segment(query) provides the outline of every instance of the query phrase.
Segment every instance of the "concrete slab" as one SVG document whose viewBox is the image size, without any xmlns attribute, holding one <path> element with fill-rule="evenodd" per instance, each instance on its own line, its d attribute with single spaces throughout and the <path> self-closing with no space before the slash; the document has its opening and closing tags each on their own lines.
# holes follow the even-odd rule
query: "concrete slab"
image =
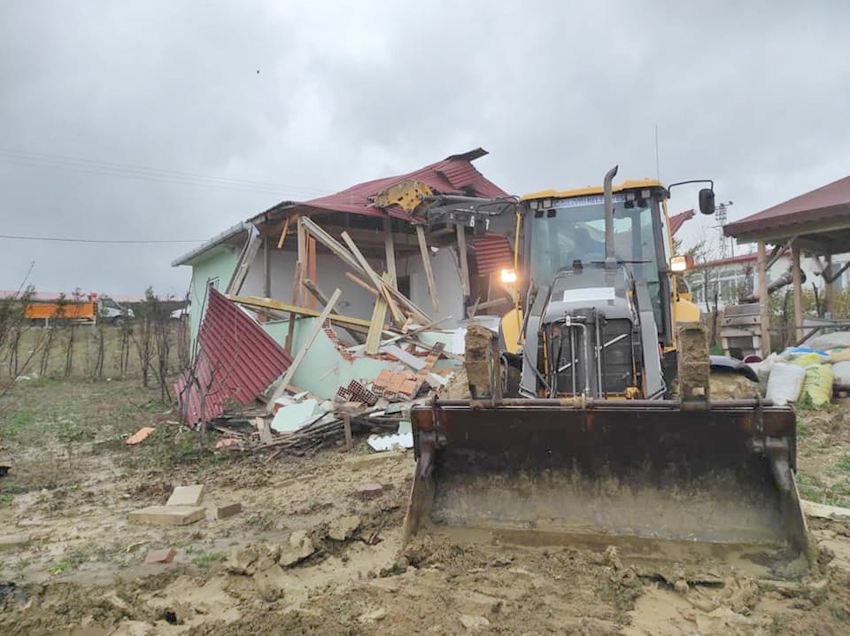
<svg viewBox="0 0 850 636">
<path fill-rule="evenodd" d="M 179 486 L 174 489 L 166 504 L 168 506 L 199 506 L 203 498 L 204 492 L 204 486 L 200 484 L 188 486 Z"/>
<path fill-rule="evenodd" d="M 143 562 L 144 564 L 148 564 L 165 563 L 163 564 L 171 563 L 177 553 L 175 549 L 159 549 L 157 550 L 152 550 L 148 552 Z"/>
<path fill-rule="evenodd" d="M 841 520 L 846 521 L 850 520 L 850 508 L 845 508 L 822 504 L 806 500 L 801 500 L 801 505 L 804 513 L 809 516 L 819 518 Z"/>
<path fill-rule="evenodd" d="M 18 535 L 14 535 L 0 536 L 0 550 L 11 549 L 22 547 L 28 544 L 31 537 L 27 534 L 20 534 Z"/>
<path fill-rule="evenodd" d="M 198 521 L 205 518 L 206 514 L 204 507 L 188 506 L 153 506 L 137 510 L 129 513 L 128 517 L 128 521 L 133 522 L 150 523 L 160 525 L 187 525 Z"/>
</svg>

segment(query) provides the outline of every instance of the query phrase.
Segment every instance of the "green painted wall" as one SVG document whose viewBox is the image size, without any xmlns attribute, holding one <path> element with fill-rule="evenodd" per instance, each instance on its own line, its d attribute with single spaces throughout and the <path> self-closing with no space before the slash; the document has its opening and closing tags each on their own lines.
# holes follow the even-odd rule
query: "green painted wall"
<svg viewBox="0 0 850 636">
<path fill-rule="evenodd" d="M 203 254 L 200 260 L 194 263 L 191 285 L 190 332 L 193 351 L 195 341 L 206 305 L 206 288 L 210 281 L 217 281 L 216 289 L 223 292 L 229 281 L 236 266 L 238 258 L 238 252 L 221 247 L 209 251 Z"/>
</svg>

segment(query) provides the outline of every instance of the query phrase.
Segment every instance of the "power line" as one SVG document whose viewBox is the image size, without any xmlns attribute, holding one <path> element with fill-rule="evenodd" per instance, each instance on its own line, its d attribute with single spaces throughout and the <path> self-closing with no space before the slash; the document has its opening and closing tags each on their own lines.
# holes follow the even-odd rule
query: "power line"
<svg viewBox="0 0 850 636">
<path fill-rule="evenodd" d="M 130 178 L 179 184 L 258 192 L 281 195 L 285 191 L 306 195 L 323 194 L 328 191 L 306 187 L 234 178 L 206 175 L 169 169 L 87 159 L 46 153 L 21 151 L 0 148 L 0 162 L 15 165 L 54 168 L 97 175 Z"/>
<path fill-rule="evenodd" d="M 162 244 L 185 243 L 202 243 L 204 240 L 175 240 L 171 239 L 167 240 L 152 240 L 90 239 L 55 237 L 23 236 L 19 235 L 0 235 L 0 239 L 59 242 L 82 243 L 115 244 Z"/>
</svg>

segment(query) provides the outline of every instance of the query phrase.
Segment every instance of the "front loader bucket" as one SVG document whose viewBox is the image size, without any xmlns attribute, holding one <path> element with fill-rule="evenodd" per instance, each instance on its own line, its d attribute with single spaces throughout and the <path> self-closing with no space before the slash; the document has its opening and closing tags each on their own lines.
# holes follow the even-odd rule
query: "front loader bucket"
<svg viewBox="0 0 850 636">
<path fill-rule="evenodd" d="M 431 406 L 413 408 L 412 415 L 417 467 L 406 523 L 407 537 L 431 526 L 463 527 L 544 536 L 629 537 L 732 544 L 765 544 L 807 553 L 807 533 L 795 484 L 795 415 L 790 409 L 766 407 L 754 400 L 721 401 L 701 410 L 675 401 L 610 401 L 580 404 L 571 400 L 506 399 L 497 401 L 434 401 Z"/>
</svg>

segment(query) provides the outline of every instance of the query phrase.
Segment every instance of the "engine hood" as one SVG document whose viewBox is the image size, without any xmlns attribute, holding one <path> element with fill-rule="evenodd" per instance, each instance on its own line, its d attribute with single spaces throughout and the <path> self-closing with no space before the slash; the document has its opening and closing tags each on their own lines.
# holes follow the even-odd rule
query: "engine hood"
<svg viewBox="0 0 850 636">
<path fill-rule="evenodd" d="M 566 316 L 593 310 L 607 319 L 624 319 L 635 320 L 635 310 L 629 291 L 632 287 L 631 276 L 627 270 L 621 266 L 613 270 L 607 270 L 601 267 L 592 267 L 576 268 L 559 272 L 551 283 L 548 301 L 543 313 L 543 323 L 547 324 L 561 320 Z"/>
</svg>

